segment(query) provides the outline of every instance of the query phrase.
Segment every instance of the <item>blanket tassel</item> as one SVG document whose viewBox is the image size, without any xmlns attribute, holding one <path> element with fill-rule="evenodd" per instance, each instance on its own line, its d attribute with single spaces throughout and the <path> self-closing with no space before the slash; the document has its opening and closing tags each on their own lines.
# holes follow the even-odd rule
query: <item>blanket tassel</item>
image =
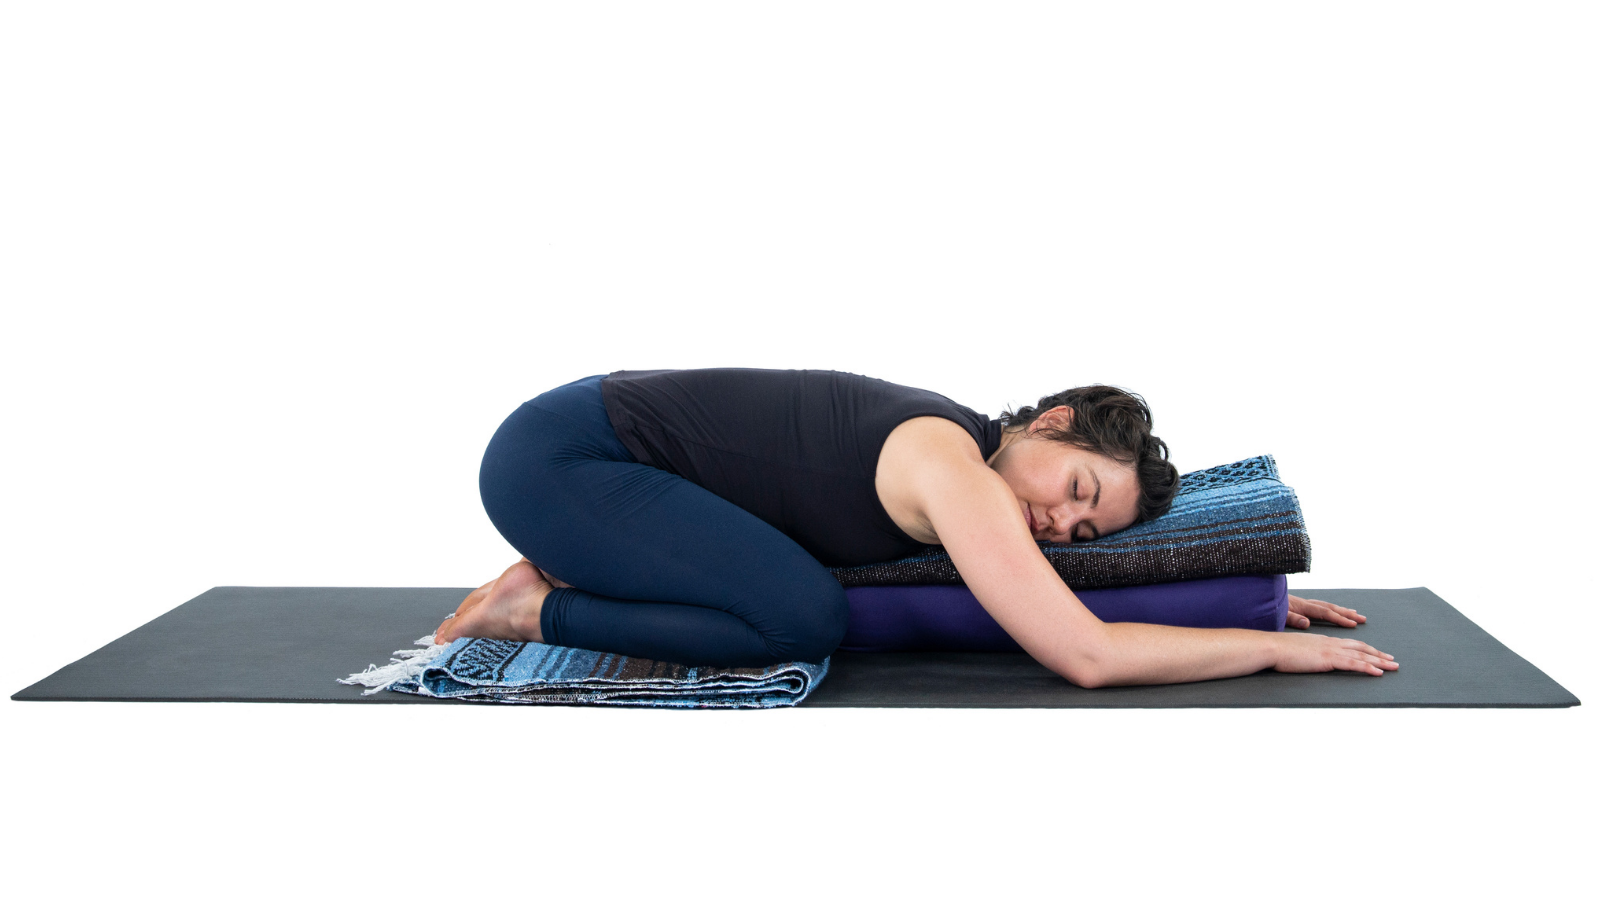
<svg viewBox="0 0 1600 900">
<path fill-rule="evenodd" d="M 368 686 L 368 690 L 363 691 L 363 697 L 385 689 L 394 682 L 419 675 L 432 661 L 449 649 L 450 644 L 434 645 L 434 634 L 430 634 L 413 642 L 426 649 L 394 651 L 388 665 L 380 666 L 371 663 L 365 671 L 351 674 L 348 678 L 337 679 L 339 683 Z"/>
</svg>

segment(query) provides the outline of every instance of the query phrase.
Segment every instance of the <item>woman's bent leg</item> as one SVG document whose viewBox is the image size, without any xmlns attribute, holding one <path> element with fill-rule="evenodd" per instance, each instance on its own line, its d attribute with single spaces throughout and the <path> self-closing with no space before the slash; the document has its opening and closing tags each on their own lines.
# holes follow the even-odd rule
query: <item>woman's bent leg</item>
<svg viewBox="0 0 1600 900">
<path fill-rule="evenodd" d="M 490 443 L 480 474 L 480 489 L 490 518 L 508 542 L 534 564 L 576 587 L 557 589 L 544 598 L 540 622 L 544 642 L 693 665 L 756 666 L 791 660 L 818 660 L 835 650 L 847 627 L 848 606 L 842 586 L 817 560 L 784 534 L 752 514 L 677 475 L 632 461 L 604 420 L 596 424 L 591 410 L 580 419 L 532 400 L 507 419 Z"/>
</svg>

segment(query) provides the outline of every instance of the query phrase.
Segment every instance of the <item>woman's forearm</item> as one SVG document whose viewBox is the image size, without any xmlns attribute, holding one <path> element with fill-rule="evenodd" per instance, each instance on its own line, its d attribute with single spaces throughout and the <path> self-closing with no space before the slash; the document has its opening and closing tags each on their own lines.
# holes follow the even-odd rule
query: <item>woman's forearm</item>
<svg viewBox="0 0 1600 900">
<path fill-rule="evenodd" d="M 1194 628 L 1134 623 L 1106 623 L 1103 643 L 1094 662 L 1092 680 L 1095 686 L 1180 683 L 1246 675 L 1277 665 L 1280 634 L 1237 628 Z"/>
</svg>

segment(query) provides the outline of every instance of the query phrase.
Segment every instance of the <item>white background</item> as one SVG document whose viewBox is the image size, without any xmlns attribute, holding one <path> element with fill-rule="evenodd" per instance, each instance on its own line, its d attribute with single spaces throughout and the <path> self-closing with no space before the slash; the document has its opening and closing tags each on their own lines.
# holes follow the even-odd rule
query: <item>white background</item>
<svg viewBox="0 0 1600 900">
<path fill-rule="evenodd" d="M 1600 22 L 1588 4 L 996 4 L 992 3 L 196 4 L 8 3 L 0 13 L 0 253 L 5 693 L 13 693 L 214 585 L 477 586 L 517 558 L 482 514 L 475 483 L 481 450 L 505 414 L 548 387 L 621 368 L 745 366 L 842 369 L 935 390 L 991 415 L 1077 383 L 1108 382 L 1143 393 L 1183 472 L 1270 452 L 1304 504 L 1315 560 L 1292 588 L 1427 586 L 1590 705 L 1571 710 L 797 710 L 751 713 L 244 704 L 3 704 L 8 884 L 33 897 L 144 887 L 174 895 L 372 896 L 399 890 L 541 897 L 640 891 L 719 896 L 1118 894 L 1281 896 L 1502 892 L 1565 897 L 1593 887 L 1596 680 L 1588 621 L 1595 591 L 1595 329 Z"/>
</svg>

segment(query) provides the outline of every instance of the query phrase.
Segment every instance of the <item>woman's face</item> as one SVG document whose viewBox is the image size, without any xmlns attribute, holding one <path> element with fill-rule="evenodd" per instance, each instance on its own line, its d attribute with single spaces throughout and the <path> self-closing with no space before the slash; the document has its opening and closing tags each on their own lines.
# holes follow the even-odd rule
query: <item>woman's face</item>
<svg viewBox="0 0 1600 900">
<path fill-rule="evenodd" d="M 1017 498 L 1019 509 L 1036 541 L 1066 543 L 1089 540 L 1129 527 L 1136 520 L 1139 485 L 1133 468 L 1083 449 L 1032 436 L 1040 427 L 1069 427 L 1074 410 L 1069 407 L 1056 407 L 1029 424 L 1027 432 L 1009 433 L 988 464 L 1003 477 Z"/>
</svg>

